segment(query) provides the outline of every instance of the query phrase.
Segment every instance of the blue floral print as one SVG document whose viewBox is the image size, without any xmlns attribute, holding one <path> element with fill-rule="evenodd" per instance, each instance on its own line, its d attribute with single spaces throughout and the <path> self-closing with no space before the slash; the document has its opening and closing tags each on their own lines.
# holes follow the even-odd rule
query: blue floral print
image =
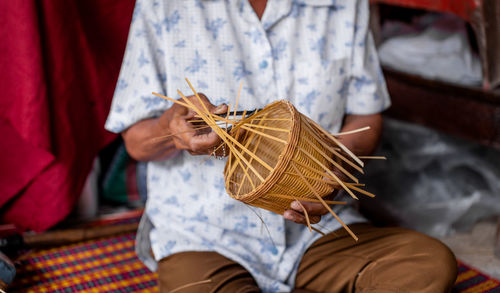
<svg viewBox="0 0 500 293">
<path fill-rule="evenodd" d="M 234 1 L 200 0 L 164 1 L 137 0 L 127 46 L 110 113 L 106 125 L 107 130 L 119 133 L 139 121 L 159 116 L 172 104 L 150 94 L 156 92 L 178 99 L 177 89 L 187 96 L 193 94 L 183 78 L 189 78 L 197 90 L 202 91 L 214 104 L 227 103 L 234 106 L 239 85 L 244 84 L 237 109 L 256 109 L 278 99 L 288 99 L 303 113 L 331 132 L 339 132 L 344 114 L 366 114 L 377 113 L 388 107 L 390 103 L 371 36 L 368 31 L 368 0 L 268 0 L 268 7 L 260 21 L 246 0 Z M 215 251 L 242 264 L 254 277 L 263 292 L 289 292 L 293 287 L 298 264 L 303 253 L 321 235 L 309 232 L 304 226 L 283 220 L 282 216 L 260 209 L 248 206 L 226 194 L 223 172 L 225 162 L 181 152 L 176 156 L 165 161 L 148 163 L 148 198 L 144 215 L 151 225 L 151 230 L 141 228 L 137 238 L 149 241 L 157 261 L 173 253 L 206 250 Z M 350 208 L 338 209 L 338 214 L 347 224 L 365 220 Z M 326 215 L 319 224 L 330 232 L 340 227 L 333 217 Z M 149 251 L 145 249 L 138 253 L 150 268 L 154 269 L 154 261 L 148 261 Z"/>
</svg>

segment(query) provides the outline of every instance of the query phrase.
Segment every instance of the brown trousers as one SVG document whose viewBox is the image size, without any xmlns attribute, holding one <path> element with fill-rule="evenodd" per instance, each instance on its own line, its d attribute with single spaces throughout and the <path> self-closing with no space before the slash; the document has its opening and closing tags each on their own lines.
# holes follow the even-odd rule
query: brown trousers
<svg viewBox="0 0 500 293">
<path fill-rule="evenodd" d="M 294 292 L 368 292 L 372 293 L 407 292 L 424 292 L 437 293 L 450 291 L 457 276 L 457 262 L 452 252 L 439 241 L 417 232 L 400 228 L 377 228 L 367 224 L 357 224 L 349 226 L 360 239 L 356 242 L 342 229 L 321 238 L 312 245 L 303 256 L 297 273 Z M 182 252 L 160 260 L 158 270 L 160 291 L 173 293 L 208 292 L 232 293 L 245 292 L 261 292 L 249 272 L 237 263 L 214 252 Z"/>
</svg>

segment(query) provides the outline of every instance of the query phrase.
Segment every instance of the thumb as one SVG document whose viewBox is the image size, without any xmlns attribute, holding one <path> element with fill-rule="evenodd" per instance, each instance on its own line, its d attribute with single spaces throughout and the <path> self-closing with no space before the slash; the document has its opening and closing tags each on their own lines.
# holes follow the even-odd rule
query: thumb
<svg viewBox="0 0 500 293">
<path fill-rule="evenodd" d="M 216 107 L 213 112 L 215 114 L 220 114 L 227 113 L 228 109 L 228 107 L 225 103 L 223 104 L 222 104 Z"/>
</svg>

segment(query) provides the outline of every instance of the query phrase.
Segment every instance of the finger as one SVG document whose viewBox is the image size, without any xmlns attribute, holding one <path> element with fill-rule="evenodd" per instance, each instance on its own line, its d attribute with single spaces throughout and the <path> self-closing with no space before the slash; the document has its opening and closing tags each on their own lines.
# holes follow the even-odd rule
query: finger
<svg viewBox="0 0 500 293">
<path fill-rule="evenodd" d="M 320 216 L 325 214 L 329 212 L 328 211 L 322 203 L 316 202 L 300 201 L 300 203 L 297 201 L 293 201 L 291 204 L 291 209 L 298 212 L 302 213 L 304 212 L 302 206 L 303 206 L 308 214 L 308 215 L 313 216 Z"/>
<path fill-rule="evenodd" d="M 305 215 L 296 211 L 292 210 L 286 210 L 283 215 L 285 219 L 295 222 L 295 223 L 307 225 L 307 223 Z M 319 222 L 321 220 L 321 216 L 313 216 L 309 215 L 309 219 L 311 224 L 315 224 Z"/>
<path fill-rule="evenodd" d="M 191 151 L 204 153 L 206 154 L 209 153 L 209 150 L 213 150 L 214 147 L 218 146 L 221 142 L 221 140 L 219 136 L 214 132 L 210 132 L 210 133 L 198 135 L 193 135 L 188 138 L 187 137 L 189 147 Z"/>
<path fill-rule="evenodd" d="M 213 113 L 216 114 L 222 114 L 227 113 L 228 109 L 228 106 L 226 104 L 222 104 L 218 106 L 214 109 Z"/>
<path fill-rule="evenodd" d="M 194 95 L 189 97 L 190 101 L 199 109 L 203 111 L 207 108 L 208 112 L 212 113 L 215 108 L 216 108 L 203 93 L 198 93 L 199 99 L 195 96 Z M 201 99 L 201 104 L 200 102 Z"/>
</svg>

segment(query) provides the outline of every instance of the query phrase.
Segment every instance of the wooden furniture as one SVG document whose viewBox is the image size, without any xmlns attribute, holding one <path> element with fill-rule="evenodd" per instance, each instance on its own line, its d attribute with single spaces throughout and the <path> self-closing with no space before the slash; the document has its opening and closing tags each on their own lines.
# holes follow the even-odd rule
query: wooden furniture
<svg viewBox="0 0 500 293">
<path fill-rule="evenodd" d="M 386 4 L 396 6 L 427 10 L 432 11 L 454 13 L 469 23 L 473 29 L 476 37 L 483 73 L 483 89 L 488 90 L 500 86 L 500 1 L 496 0 L 369 0 L 373 4 Z M 376 12 L 378 10 L 372 9 Z"/>
<path fill-rule="evenodd" d="M 386 114 L 391 117 L 398 119 L 416 123 L 439 130 L 443 132 L 477 142 L 483 145 L 493 147 L 500 150 L 500 92 L 488 91 L 477 88 L 460 86 L 438 81 L 429 80 L 424 78 L 384 68 L 384 72 L 391 97 L 392 105 Z"/>
</svg>

